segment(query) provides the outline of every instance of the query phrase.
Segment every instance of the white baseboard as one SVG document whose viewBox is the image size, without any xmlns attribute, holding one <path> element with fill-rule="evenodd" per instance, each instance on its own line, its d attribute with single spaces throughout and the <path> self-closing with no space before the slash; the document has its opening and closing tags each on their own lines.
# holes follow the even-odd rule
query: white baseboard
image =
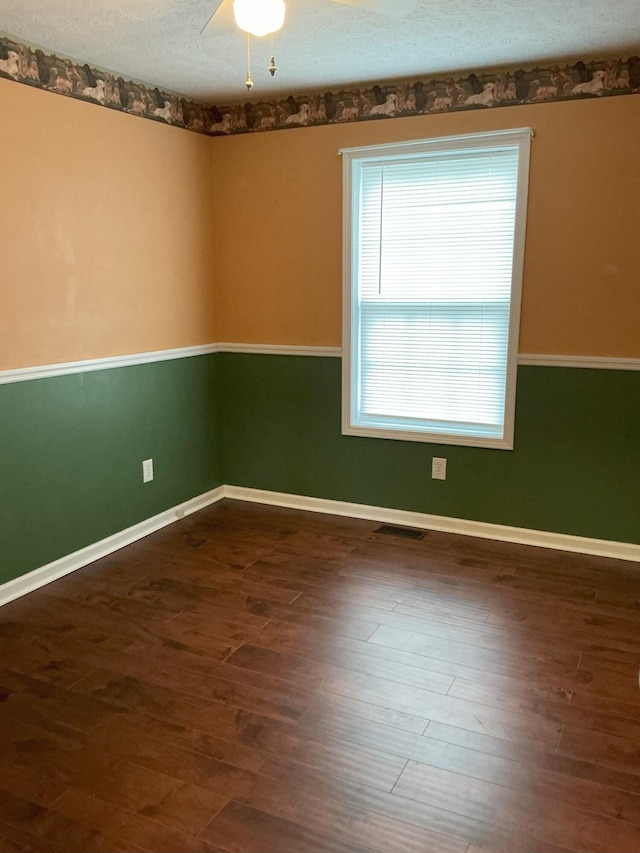
<svg viewBox="0 0 640 853">
<path fill-rule="evenodd" d="M 188 515 L 225 498 L 393 524 L 528 545 L 604 557 L 640 562 L 640 545 L 541 531 L 393 509 L 234 486 L 221 486 L 120 532 L 0 586 L 0 606 L 20 597 L 118 550 Z"/>
<path fill-rule="evenodd" d="M 154 516 L 89 546 L 32 571 L 27 574 L 0 585 L 0 606 L 37 589 L 120 549 L 186 516 L 220 500 L 224 497 L 224 486 L 215 489 Z"/>
<path fill-rule="evenodd" d="M 438 531 L 592 555 L 640 562 L 640 545 L 508 526 L 359 504 L 231 486 L 225 486 L 224 492 L 225 498 L 241 500 L 341 516 L 345 516 Z"/>
</svg>

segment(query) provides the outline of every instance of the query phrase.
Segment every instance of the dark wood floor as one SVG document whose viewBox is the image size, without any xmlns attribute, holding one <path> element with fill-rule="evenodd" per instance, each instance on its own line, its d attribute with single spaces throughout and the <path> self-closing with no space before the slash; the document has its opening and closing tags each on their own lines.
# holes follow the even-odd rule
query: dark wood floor
<svg viewBox="0 0 640 853">
<path fill-rule="evenodd" d="M 317 853 L 369 851 L 380 853 L 557 853 L 561 851 L 640 852 L 640 565 L 434 533 L 417 543 L 375 533 L 377 524 L 226 501 L 0 609 L 0 851 L 152 851 L 156 853 Z"/>
</svg>

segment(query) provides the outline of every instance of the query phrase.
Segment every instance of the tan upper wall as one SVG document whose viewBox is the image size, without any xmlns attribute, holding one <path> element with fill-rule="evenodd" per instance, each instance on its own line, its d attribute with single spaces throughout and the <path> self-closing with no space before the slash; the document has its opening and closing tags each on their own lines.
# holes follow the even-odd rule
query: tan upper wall
<svg viewBox="0 0 640 853">
<path fill-rule="evenodd" d="M 0 108 L 3 114 L 0 219 L 0 370 L 224 341 L 339 346 L 341 334 L 341 147 L 520 126 L 534 128 L 520 352 L 630 357 L 640 357 L 640 242 L 638 235 L 640 99 L 637 95 L 320 127 L 211 139 L 0 80 Z"/>
<path fill-rule="evenodd" d="M 0 308 L 3 326 L 0 338 L 0 370 L 209 343 L 217 338 L 212 284 L 211 196 L 211 139 L 0 80 L 0 108 L 3 119 L 0 165 Z"/>
<path fill-rule="evenodd" d="M 223 341 L 338 346 L 341 342 L 341 161 L 338 148 L 530 125 L 535 130 L 532 153 L 520 352 L 640 358 L 640 240 L 638 234 L 640 96 L 632 96 L 584 100 L 292 130 L 212 140 L 212 153 L 217 191 L 224 213 L 216 220 L 219 334 Z"/>
</svg>

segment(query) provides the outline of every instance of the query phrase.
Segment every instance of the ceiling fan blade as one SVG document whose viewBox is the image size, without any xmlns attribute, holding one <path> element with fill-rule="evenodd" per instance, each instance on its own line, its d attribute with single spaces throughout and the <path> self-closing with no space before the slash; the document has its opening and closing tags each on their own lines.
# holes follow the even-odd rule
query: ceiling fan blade
<svg viewBox="0 0 640 853">
<path fill-rule="evenodd" d="M 367 11 L 375 12 L 390 17 L 399 18 L 403 18 L 409 15 L 414 11 L 418 4 L 418 0 L 331 0 L 335 2 L 345 5 L 357 7 Z"/>
<path fill-rule="evenodd" d="M 208 21 L 202 29 L 201 34 L 205 32 L 210 35 L 216 36 L 225 35 L 237 29 L 233 9 L 233 0 L 212 0 L 213 11 Z"/>
</svg>

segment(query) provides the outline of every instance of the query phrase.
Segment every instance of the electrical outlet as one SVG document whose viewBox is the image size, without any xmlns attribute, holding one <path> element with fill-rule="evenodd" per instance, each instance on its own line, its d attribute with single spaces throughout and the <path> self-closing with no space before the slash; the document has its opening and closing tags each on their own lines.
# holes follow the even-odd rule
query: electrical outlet
<svg viewBox="0 0 640 853">
<path fill-rule="evenodd" d="M 442 458 L 432 457 L 432 478 L 440 480 L 446 480 L 446 472 L 447 462 L 446 458 Z"/>
<path fill-rule="evenodd" d="M 152 458 L 142 461 L 143 479 L 143 483 L 148 483 L 154 479 L 153 462 Z"/>
</svg>

